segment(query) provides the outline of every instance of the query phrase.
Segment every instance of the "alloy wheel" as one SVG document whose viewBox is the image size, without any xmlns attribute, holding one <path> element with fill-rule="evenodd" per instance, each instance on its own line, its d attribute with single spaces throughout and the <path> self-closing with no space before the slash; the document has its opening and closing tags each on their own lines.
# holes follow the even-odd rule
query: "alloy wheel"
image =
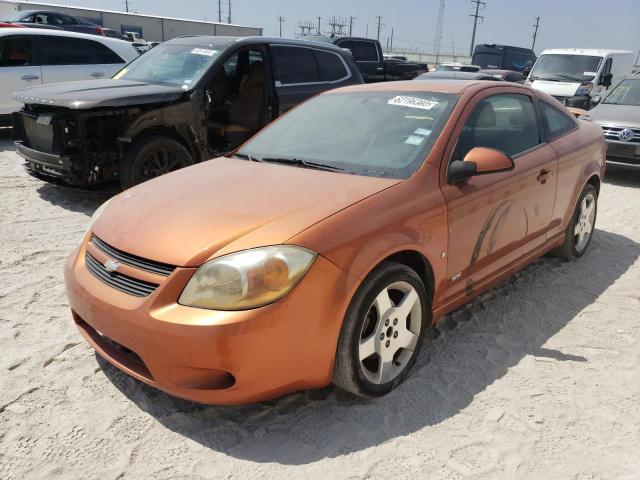
<svg viewBox="0 0 640 480">
<path fill-rule="evenodd" d="M 593 232 L 595 221 L 596 205 L 596 201 L 595 197 L 592 193 L 588 193 L 582 200 L 574 228 L 574 236 L 575 248 L 577 252 L 582 252 L 586 247 Z"/>
<path fill-rule="evenodd" d="M 408 366 L 418 342 L 422 326 L 422 309 L 419 294 L 410 283 L 399 281 L 391 284 L 378 293 L 368 310 L 364 321 L 359 339 L 359 360 L 362 373 L 368 381 L 378 385 L 386 384 L 398 376 Z"/>
</svg>

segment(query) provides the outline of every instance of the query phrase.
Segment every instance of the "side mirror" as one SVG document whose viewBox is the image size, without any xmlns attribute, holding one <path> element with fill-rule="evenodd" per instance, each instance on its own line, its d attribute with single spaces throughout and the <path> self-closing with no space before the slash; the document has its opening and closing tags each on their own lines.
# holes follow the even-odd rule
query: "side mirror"
<svg viewBox="0 0 640 480">
<path fill-rule="evenodd" d="M 601 99 L 602 98 L 598 95 L 591 97 L 590 103 L 594 106 L 600 103 Z"/>
<path fill-rule="evenodd" d="M 481 147 L 475 147 L 468 152 L 463 161 L 455 161 L 450 163 L 447 174 L 447 179 L 450 184 L 454 184 L 465 180 L 473 176 L 508 171 L 514 168 L 513 160 L 503 152 L 491 148 Z"/>
<path fill-rule="evenodd" d="M 610 73 L 605 73 L 600 76 L 600 85 L 607 87 L 611 86 L 612 82 L 612 74 Z"/>
</svg>

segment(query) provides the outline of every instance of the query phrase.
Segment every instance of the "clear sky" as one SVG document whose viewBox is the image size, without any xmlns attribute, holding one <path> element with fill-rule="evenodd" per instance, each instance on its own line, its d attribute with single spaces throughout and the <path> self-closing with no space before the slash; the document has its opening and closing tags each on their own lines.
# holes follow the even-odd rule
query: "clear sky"
<svg viewBox="0 0 640 480">
<path fill-rule="evenodd" d="M 534 17 L 541 16 L 540 25 L 535 49 L 538 54 L 542 49 L 555 47 L 614 48 L 631 50 L 637 53 L 640 48 L 640 0 L 484 0 L 487 6 L 480 12 L 486 18 L 478 27 L 476 43 L 499 43 L 531 47 Z M 382 16 L 381 40 L 384 45 L 394 28 L 394 45 L 401 47 L 417 47 L 422 50 L 432 50 L 439 0 L 232 0 L 232 21 L 239 24 L 264 27 L 264 34 L 269 36 L 278 35 L 278 16 L 284 16 L 283 36 L 293 36 L 299 20 L 317 22 L 317 17 L 322 16 L 322 30 L 329 28 L 324 23 L 334 16 L 341 18 L 355 17 L 353 35 L 364 36 L 367 30 L 370 37 L 376 35 L 376 16 Z M 450 52 L 453 44 L 457 53 L 462 54 L 468 52 L 471 37 L 473 8 L 470 0 L 446 0 L 443 28 L 442 53 Z M 131 0 L 132 7 L 139 13 L 218 21 L 218 0 Z M 124 0 L 47 0 L 56 3 L 119 10 L 124 8 Z M 223 0 L 223 16 L 226 21 L 228 0 Z"/>
</svg>

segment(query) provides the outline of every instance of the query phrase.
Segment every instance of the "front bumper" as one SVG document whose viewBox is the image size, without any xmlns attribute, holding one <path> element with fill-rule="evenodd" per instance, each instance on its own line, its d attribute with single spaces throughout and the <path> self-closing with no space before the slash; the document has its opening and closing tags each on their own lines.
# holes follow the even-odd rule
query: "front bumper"
<svg viewBox="0 0 640 480">
<path fill-rule="evenodd" d="M 607 156 L 607 163 L 621 164 L 640 167 L 640 144 L 636 143 L 615 142 L 615 141 L 606 140 Z"/>
<path fill-rule="evenodd" d="M 195 268 L 178 268 L 148 297 L 135 297 L 114 289 L 94 276 L 85 266 L 85 254 L 89 236 L 68 259 L 65 271 L 67 292 L 74 319 L 81 333 L 102 357 L 131 376 L 175 396 L 202 403 L 217 404 L 236 404 L 260 401 L 302 389 L 323 387 L 331 382 L 335 352 L 340 329 L 354 283 L 347 274 L 319 255 L 301 282 L 283 299 L 273 304 L 252 310 L 232 312 L 214 311 L 183 306 L 175 303 L 182 290 L 195 271 Z"/>
<path fill-rule="evenodd" d="M 41 174 L 58 177 L 68 177 L 72 168 L 72 161 L 70 158 L 53 154 L 41 152 L 28 147 L 21 141 L 15 141 L 17 153 L 26 160 L 27 168 Z"/>
</svg>

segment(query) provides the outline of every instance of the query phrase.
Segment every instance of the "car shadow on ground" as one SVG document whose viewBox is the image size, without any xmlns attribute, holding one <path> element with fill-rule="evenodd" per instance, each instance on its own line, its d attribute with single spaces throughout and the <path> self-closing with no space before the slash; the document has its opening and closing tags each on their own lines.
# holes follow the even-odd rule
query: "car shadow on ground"
<svg viewBox="0 0 640 480">
<path fill-rule="evenodd" d="M 216 451 L 251 461 L 303 464 L 362 450 L 439 423 L 457 414 L 471 403 L 475 397 L 528 355 L 548 361 L 590 362 L 590 358 L 571 353 L 571 345 L 560 351 L 543 345 L 570 322 L 581 321 L 577 314 L 589 306 L 635 262 L 640 254 L 640 245 L 626 237 L 597 229 L 589 250 L 582 259 L 567 263 L 551 257 L 544 257 L 470 304 L 445 317 L 437 326 L 435 338 L 427 343 L 407 381 L 385 397 L 368 400 L 354 398 L 331 387 L 298 393 L 258 404 L 235 407 L 205 406 L 174 398 L 129 377 L 98 357 L 98 361 L 106 375 L 118 389 L 141 409 L 154 417 L 167 428 Z"/>
<path fill-rule="evenodd" d="M 36 190 L 40 197 L 53 205 L 59 206 L 69 211 L 78 212 L 91 216 L 99 206 L 113 196 L 118 193 L 117 185 L 113 184 L 106 184 L 93 187 L 88 187 L 82 188 L 69 186 L 56 182 L 52 182 L 36 177 L 38 180 L 42 180 Z"/>
<path fill-rule="evenodd" d="M 640 167 L 638 167 L 619 165 L 607 164 L 604 178 L 604 182 L 623 187 L 640 187 Z"/>
</svg>

